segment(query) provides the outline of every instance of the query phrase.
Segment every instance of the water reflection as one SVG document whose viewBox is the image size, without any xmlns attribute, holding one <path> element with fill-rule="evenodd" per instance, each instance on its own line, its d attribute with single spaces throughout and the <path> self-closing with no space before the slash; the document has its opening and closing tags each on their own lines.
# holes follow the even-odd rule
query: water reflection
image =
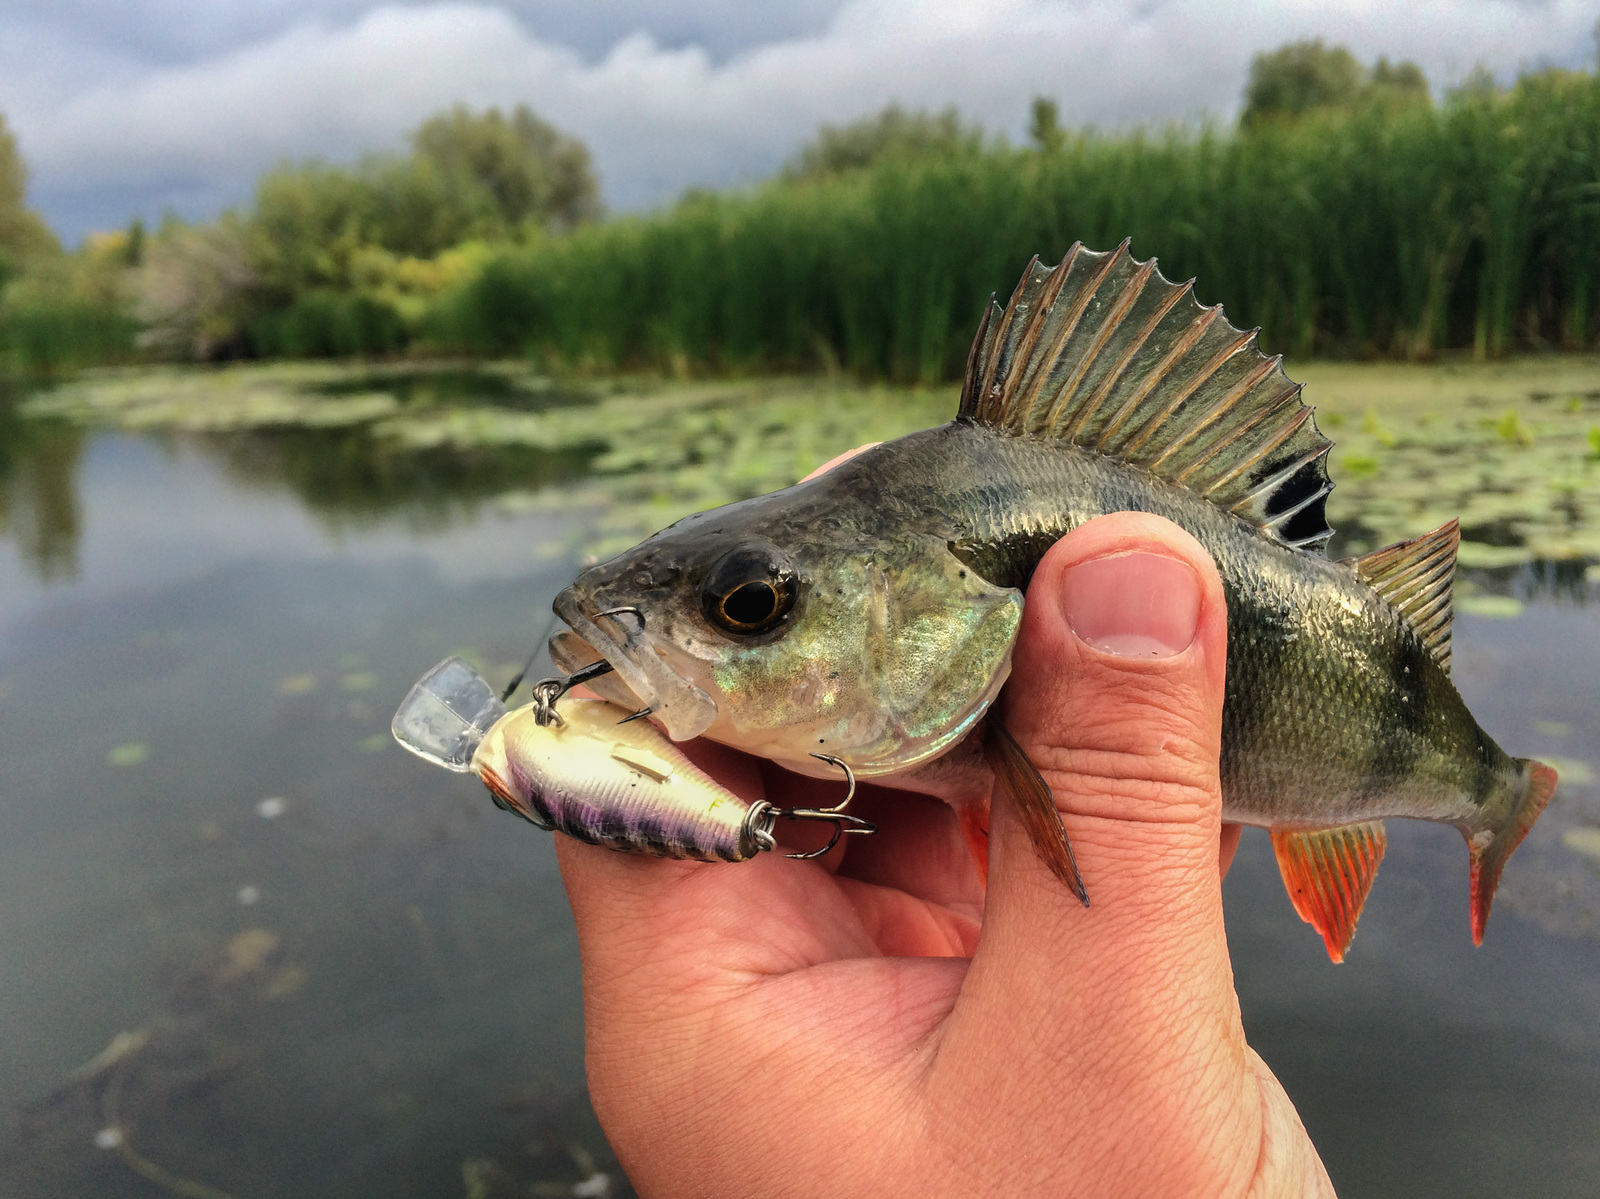
<svg viewBox="0 0 1600 1199">
<path fill-rule="evenodd" d="M 76 479 L 87 433 L 82 427 L 62 421 L 24 419 L 17 414 L 15 397 L 0 382 L 0 534 L 15 543 L 21 555 L 41 580 L 50 581 L 73 578 L 77 569 L 76 547 L 82 521 Z"/>
<path fill-rule="evenodd" d="M 414 448 L 375 436 L 369 427 L 329 430 L 281 429 L 189 436 L 225 462 L 231 477 L 246 485 L 271 489 L 287 487 L 333 528 L 398 515 L 416 529 L 441 528 L 474 518 L 486 501 L 510 492 L 540 490 L 584 477 L 603 445 L 593 444 L 552 451 L 525 446 L 455 448 L 449 446 Z"/>
</svg>

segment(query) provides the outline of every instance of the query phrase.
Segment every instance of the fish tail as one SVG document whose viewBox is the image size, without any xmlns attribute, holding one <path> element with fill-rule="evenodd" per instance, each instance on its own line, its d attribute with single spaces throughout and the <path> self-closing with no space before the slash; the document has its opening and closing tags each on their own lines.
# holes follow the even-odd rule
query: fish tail
<svg viewBox="0 0 1600 1199">
<path fill-rule="evenodd" d="M 1474 943 L 1481 944 L 1492 903 L 1504 864 L 1529 831 L 1553 795 L 1558 781 L 1557 773 L 1552 767 L 1532 759 L 1515 759 L 1519 769 L 1519 795 L 1509 813 L 1497 828 L 1466 834 L 1470 852 L 1471 924 Z"/>
</svg>

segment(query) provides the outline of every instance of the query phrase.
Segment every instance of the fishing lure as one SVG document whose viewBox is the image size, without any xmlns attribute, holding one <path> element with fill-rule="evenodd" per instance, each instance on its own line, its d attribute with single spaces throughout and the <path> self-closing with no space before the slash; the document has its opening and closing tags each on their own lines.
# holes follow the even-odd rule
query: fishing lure
<svg viewBox="0 0 1600 1199">
<path fill-rule="evenodd" d="M 395 714 L 390 731 L 405 749 L 449 770 L 479 776 L 498 806 L 544 829 L 608 848 L 666 858 L 737 862 L 776 848 L 775 825 L 780 818 L 822 821 L 833 825 L 833 837 L 822 849 L 786 855 L 800 860 L 823 856 L 846 834 L 874 832 L 873 824 L 843 811 L 855 792 L 852 770 L 836 757 L 817 756 L 843 770 L 850 785 L 845 799 L 832 808 L 780 808 L 764 800 L 747 802 L 710 778 L 654 727 L 605 701 L 565 695 L 581 675 L 536 683 L 533 702 L 511 711 L 467 662 L 455 656 L 438 664 L 417 682 Z"/>
</svg>

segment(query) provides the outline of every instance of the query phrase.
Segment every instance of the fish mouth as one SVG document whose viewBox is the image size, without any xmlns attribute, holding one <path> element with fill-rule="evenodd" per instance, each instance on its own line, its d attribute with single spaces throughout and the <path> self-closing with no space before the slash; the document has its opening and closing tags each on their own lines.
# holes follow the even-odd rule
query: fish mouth
<svg viewBox="0 0 1600 1199">
<path fill-rule="evenodd" d="M 568 670 L 600 656 L 611 664 L 615 672 L 675 742 L 699 737 L 715 722 L 718 712 L 714 699 L 673 668 L 663 656 L 641 613 L 632 608 L 586 612 L 574 588 L 570 587 L 558 596 L 553 606 L 557 616 L 569 626 L 570 632 L 560 631 L 550 639 L 550 652 L 558 667 Z M 583 647 L 593 652 L 591 657 L 579 659 Z"/>
</svg>

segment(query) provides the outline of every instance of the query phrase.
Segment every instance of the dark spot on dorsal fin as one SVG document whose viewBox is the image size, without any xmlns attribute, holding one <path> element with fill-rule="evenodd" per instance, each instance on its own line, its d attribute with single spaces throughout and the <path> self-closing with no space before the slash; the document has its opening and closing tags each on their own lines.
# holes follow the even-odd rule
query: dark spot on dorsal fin
<svg viewBox="0 0 1600 1199">
<path fill-rule="evenodd" d="M 1325 459 L 1332 443 L 1321 435 L 1299 395 L 1300 387 L 1283 374 L 1280 358 L 1264 356 L 1256 346 L 1256 333 L 1232 327 L 1217 306 L 1204 307 L 1193 298 L 1192 283 L 1175 284 L 1162 277 L 1153 259 L 1137 262 L 1125 242 L 1110 253 L 1091 252 L 1076 243 L 1057 267 L 1045 268 L 1034 258 L 1004 310 L 991 301 L 969 356 L 959 416 L 1024 436 L 1062 440 L 1178 484 L 1246 520 L 1272 539 L 1290 547 L 1321 550 L 1333 533 L 1325 519 L 1325 498 L 1332 488 Z"/>
</svg>

